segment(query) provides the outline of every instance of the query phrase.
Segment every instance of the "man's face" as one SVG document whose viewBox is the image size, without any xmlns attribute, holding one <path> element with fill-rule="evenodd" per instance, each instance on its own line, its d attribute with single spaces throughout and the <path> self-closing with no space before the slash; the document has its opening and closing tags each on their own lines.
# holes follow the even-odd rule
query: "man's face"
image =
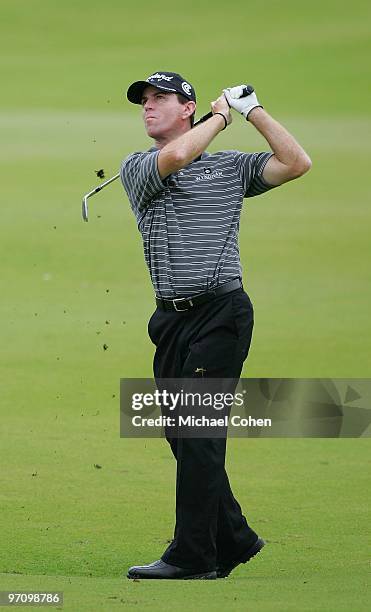
<svg viewBox="0 0 371 612">
<path fill-rule="evenodd" d="M 152 86 L 148 86 L 143 90 L 142 101 L 143 117 L 146 130 L 148 135 L 152 138 L 156 138 L 163 137 L 177 131 L 184 126 L 184 119 L 187 106 L 180 103 L 175 93 L 167 93 Z"/>
</svg>

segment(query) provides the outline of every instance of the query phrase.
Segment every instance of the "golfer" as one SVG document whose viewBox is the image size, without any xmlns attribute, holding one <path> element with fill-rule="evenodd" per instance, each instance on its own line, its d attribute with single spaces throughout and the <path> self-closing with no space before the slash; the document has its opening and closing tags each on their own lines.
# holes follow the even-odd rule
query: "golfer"
<svg viewBox="0 0 371 612">
<path fill-rule="evenodd" d="M 154 142 L 149 151 L 132 153 L 122 163 L 121 178 L 142 235 L 145 257 L 153 285 L 157 307 L 149 322 L 148 332 L 156 348 L 154 359 L 154 378 L 195 378 L 200 377 L 238 379 L 249 350 L 253 327 L 253 306 L 243 287 L 238 242 L 240 216 L 244 198 L 257 196 L 272 188 L 299 177 L 310 169 L 311 161 L 303 149 L 289 133 L 262 108 L 253 89 L 242 85 L 224 91 L 211 105 L 212 117 L 193 128 L 197 94 L 190 82 L 177 73 L 158 71 L 144 80 L 133 83 L 126 94 L 130 102 L 141 105 L 146 132 Z M 177 463 L 176 501 L 176 520 L 174 538 L 160 559 L 148 565 L 139 565 L 129 568 L 128 577 L 146 579 L 213 579 L 227 576 L 239 563 L 245 563 L 262 549 L 264 542 L 249 525 L 232 493 L 225 468 L 226 438 L 167 438 Z M 206 148 L 232 121 L 231 108 L 240 113 L 266 138 L 270 152 L 248 153 L 232 150 L 208 153 Z"/>
</svg>

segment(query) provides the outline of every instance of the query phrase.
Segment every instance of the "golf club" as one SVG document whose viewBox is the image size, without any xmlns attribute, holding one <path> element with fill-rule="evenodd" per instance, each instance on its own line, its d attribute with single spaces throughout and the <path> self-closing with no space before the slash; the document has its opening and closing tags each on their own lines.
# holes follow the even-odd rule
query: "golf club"
<svg viewBox="0 0 371 612">
<path fill-rule="evenodd" d="M 88 221 L 88 206 L 87 202 L 88 198 L 97 193 L 106 186 L 119 178 L 120 174 L 121 173 L 118 173 L 88 193 L 84 195 L 82 205 L 82 216 L 84 220 L 84 221 Z"/>
<path fill-rule="evenodd" d="M 87 202 L 88 198 L 94 195 L 100 191 L 105 187 L 116 180 L 120 177 L 120 173 L 118 173 L 112 177 L 83 196 L 82 207 L 82 216 L 84 221 L 88 222 L 88 206 Z M 200 124 L 211 118 L 213 114 L 212 112 L 208 112 L 208 113 L 204 115 L 195 123 L 193 127 L 195 127 Z M 245 97 L 251 94 L 255 89 L 250 85 L 244 86 L 243 92 L 241 97 Z"/>
</svg>

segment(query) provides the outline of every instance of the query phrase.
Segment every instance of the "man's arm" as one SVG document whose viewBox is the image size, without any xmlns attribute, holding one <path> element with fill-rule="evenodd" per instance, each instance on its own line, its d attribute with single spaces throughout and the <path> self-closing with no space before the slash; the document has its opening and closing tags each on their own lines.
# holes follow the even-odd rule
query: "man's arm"
<svg viewBox="0 0 371 612">
<path fill-rule="evenodd" d="M 241 90 L 247 86 L 241 85 L 223 91 L 230 106 L 242 114 L 246 119 L 252 123 L 268 142 L 274 154 L 268 161 L 263 171 L 262 177 L 269 184 L 276 186 L 293 179 L 297 178 L 307 172 L 311 167 L 311 160 L 304 150 L 284 127 L 270 116 L 261 106 L 258 101 L 254 90 L 250 95 L 240 98 Z"/>
<path fill-rule="evenodd" d="M 308 171 L 311 167 L 311 160 L 304 150 L 297 142 L 294 138 L 281 124 L 275 120 L 261 107 L 255 107 L 249 112 L 248 119 L 268 142 L 274 154 L 268 161 L 263 171 L 262 177 L 268 183 L 276 186 L 299 177 Z"/>
<path fill-rule="evenodd" d="M 219 132 L 223 130 L 225 126 L 225 122 L 222 116 L 218 114 L 214 114 L 211 118 L 185 133 L 169 143 L 162 148 L 158 156 L 158 168 L 161 180 L 173 173 L 185 167 L 192 161 L 204 152 L 210 143 Z M 226 118 L 228 124 L 232 122 L 229 106 L 223 93 L 216 101 L 211 103 L 212 113 L 222 113 Z"/>
</svg>

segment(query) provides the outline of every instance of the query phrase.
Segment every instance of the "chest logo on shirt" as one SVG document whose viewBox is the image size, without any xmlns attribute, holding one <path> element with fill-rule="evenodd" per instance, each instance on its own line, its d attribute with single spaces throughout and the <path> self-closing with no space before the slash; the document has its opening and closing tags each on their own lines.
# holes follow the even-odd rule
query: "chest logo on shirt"
<svg viewBox="0 0 371 612">
<path fill-rule="evenodd" d="M 203 171 L 204 173 L 196 176 L 196 181 L 210 180 L 223 176 L 223 172 L 221 171 L 214 170 L 213 172 L 211 168 L 206 167 Z"/>
</svg>

